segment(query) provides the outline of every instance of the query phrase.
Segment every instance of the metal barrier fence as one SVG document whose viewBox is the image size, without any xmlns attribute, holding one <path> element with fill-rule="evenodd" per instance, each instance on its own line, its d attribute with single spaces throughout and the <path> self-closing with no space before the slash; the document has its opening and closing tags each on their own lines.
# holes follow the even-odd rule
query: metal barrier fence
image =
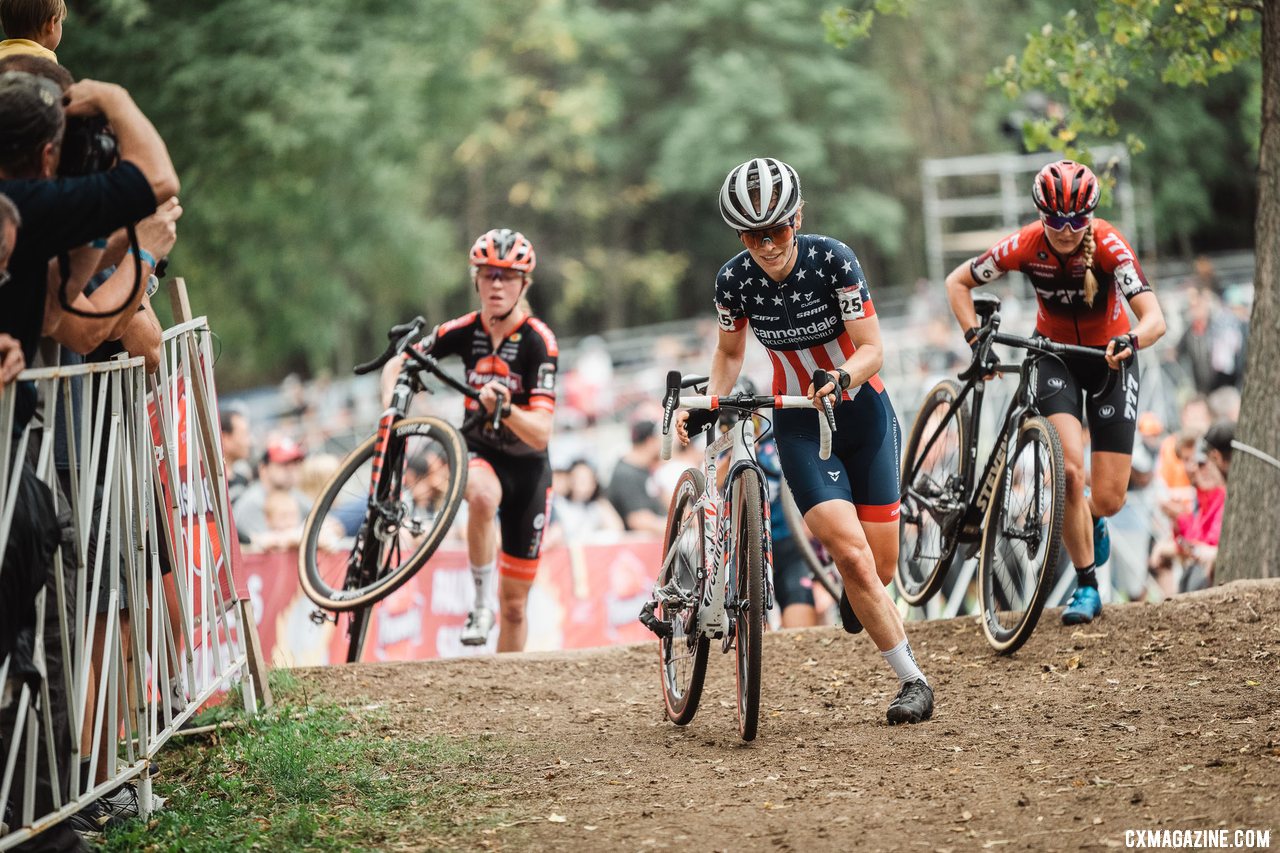
<svg viewBox="0 0 1280 853">
<path fill-rule="evenodd" d="M 93 800 L 127 782 L 137 783 L 139 809 L 144 816 L 154 808 L 149 764 L 162 746 L 213 695 L 238 681 L 247 713 L 256 712 L 263 671 L 249 665 L 256 630 L 232 581 L 231 558 L 236 552 L 224 478 L 207 322 L 202 317 L 166 331 L 161 369 L 147 377 L 141 358 L 24 371 L 19 380 L 33 382 L 40 392 L 36 418 L 14 437 L 15 388 L 0 392 L 0 556 L 6 553 L 24 468 L 49 487 L 63 528 L 62 541 L 36 598 L 34 631 L 27 660 L 22 645 L 0 663 L 0 808 L 4 808 L 0 850 L 8 849 L 62 821 Z M 46 567 L 17 564 L 0 567 L 1 573 L 40 571 Z"/>
</svg>

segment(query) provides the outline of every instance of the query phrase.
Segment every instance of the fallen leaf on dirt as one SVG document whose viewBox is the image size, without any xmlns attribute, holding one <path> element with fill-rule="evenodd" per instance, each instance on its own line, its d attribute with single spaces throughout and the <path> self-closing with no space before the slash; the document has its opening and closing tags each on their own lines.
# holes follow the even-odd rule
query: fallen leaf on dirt
<svg viewBox="0 0 1280 853">
<path fill-rule="evenodd" d="M 1081 656 L 1075 655 L 1068 659 L 1067 664 L 1067 670 L 1077 670 L 1081 665 Z"/>
<path fill-rule="evenodd" d="M 566 823 L 566 817 L 558 814 L 553 813 L 547 817 L 547 821 L 555 823 Z"/>
<path fill-rule="evenodd" d="M 1246 680 L 1246 685 L 1252 687 L 1259 686 L 1259 682 L 1252 680 Z"/>
</svg>

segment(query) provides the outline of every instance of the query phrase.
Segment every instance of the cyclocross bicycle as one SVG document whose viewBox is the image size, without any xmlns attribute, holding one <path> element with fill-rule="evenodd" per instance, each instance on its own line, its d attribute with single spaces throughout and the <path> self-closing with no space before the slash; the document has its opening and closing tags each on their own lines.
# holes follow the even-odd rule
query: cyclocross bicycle
<svg viewBox="0 0 1280 853">
<path fill-rule="evenodd" d="M 662 456 L 670 459 L 673 417 L 678 408 L 711 410 L 736 409 L 746 414 L 734 427 L 706 446 L 704 470 L 689 468 L 682 473 L 671 501 L 663 544 L 663 559 L 652 599 L 644 605 L 640 618 L 659 638 L 660 674 L 667 718 L 681 726 L 691 723 L 700 701 L 711 640 L 721 640 L 722 652 L 737 649 L 737 703 L 739 735 L 747 742 L 755 738 L 758 725 L 765 611 L 772 608 L 773 596 L 768 570 L 772 560 L 768 513 L 769 503 L 763 473 L 753 453 L 757 437 L 751 413 L 764 409 L 813 407 L 812 401 L 803 396 L 749 395 L 704 396 L 706 377 L 685 378 L 675 371 L 669 373 L 664 405 Z M 829 396 L 821 422 L 820 457 L 829 458 L 834 418 Z M 718 485 L 718 456 L 730 453 L 723 487 Z M 812 377 L 816 388 L 829 381 L 820 370 Z M 704 395 L 681 398 L 680 391 L 692 387 Z"/>
<path fill-rule="evenodd" d="M 434 358 L 413 347 L 423 336 L 427 321 L 420 317 L 389 330 L 389 348 L 374 361 L 357 366 L 353 372 L 364 375 L 381 369 L 392 357 L 407 355 L 396 381 L 390 406 L 382 413 L 375 434 L 356 447 L 325 486 L 305 522 L 299 556 L 299 575 L 304 592 L 322 609 L 312 616 L 318 622 L 337 620 L 323 611 L 350 612 L 348 662 L 360 660 L 373 606 L 404 584 L 425 564 L 442 542 L 464 497 L 468 457 L 464 440 L 458 428 L 436 417 L 406 417 L 411 399 L 419 392 L 432 390 L 423 380 L 428 373 L 469 398 L 477 400 L 479 392 L 445 373 Z M 492 427 L 496 430 L 501 412 L 494 412 Z M 483 408 L 471 415 L 484 418 Z"/>
<path fill-rule="evenodd" d="M 981 321 L 979 342 L 969 368 L 959 375 L 964 385 L 950 379 L 940 382 L 926 396 L 906 447 L 901 500 L 901 538 L 896 580 L 901 597 L 911 605 L 923 605 L 940 589 L 958 552 L 965 559 L 977 552 L 983 630 L 990 645 L 999 653 L 1012 654 L 1029 638 L 1044 607 L 1058 568 L 1065 503 L 1065 472 L 1061 444 L 1055 428 L 1038 410 L 1033 379 L 1040 360 L 1065 356 L 1104 358 L 1099 350 L 1054 342 L 1041 337 L 1027 338 L 1000 333 L 999 298 L 989 294 L 976 294 L 974 301 Z M 987 373 L 1019 373 L 1019 384 L 1011 399 L 992 452 L 980 479 L 975 480 L 977 461 L 977 433 Z M 1027 351 L 1020 365 L 994 362 L 991 349 L 995 343 Z M 1102 395 L 1110 391 L 1124 369 L 1108 372 Z"/>
</svg>

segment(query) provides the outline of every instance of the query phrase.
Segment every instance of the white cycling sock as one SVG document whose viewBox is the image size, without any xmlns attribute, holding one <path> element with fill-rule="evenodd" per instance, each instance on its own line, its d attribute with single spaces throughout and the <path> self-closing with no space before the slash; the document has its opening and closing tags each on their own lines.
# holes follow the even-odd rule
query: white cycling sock
<svg viewBox="0 0 1280 853">
<path fill-rule="evenodd" d="M 495 562 L 490 562 L 482 566 L 471 565 L 470 569 L 475 587 L 475 606 L 490 606 L 494 594 L 493 587 L 493 579 L 495 575 Z"/>
<path fill-rule="evenodd" d="M 927 680 L 918 666 L 908 640 L 904 639 L 900 644 L 889 650 L 881 653 L 895 672 L 901 685 L 914 680 L 921 680 L 927 684 Z"/>
</svg>

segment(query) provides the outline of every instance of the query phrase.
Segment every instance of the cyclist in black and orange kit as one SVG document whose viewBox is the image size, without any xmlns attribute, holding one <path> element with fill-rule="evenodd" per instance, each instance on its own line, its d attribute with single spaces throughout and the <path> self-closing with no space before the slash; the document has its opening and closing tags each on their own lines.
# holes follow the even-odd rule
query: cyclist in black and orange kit
<svg viewBox="0 0 1280 853">
<path fill-rule="evenodd" d="M 1063 539 L 1077 573 L 1077 589 L 1062 616 L 1064 624 L 1089 623 L 1102 612 L 1095 569 L 1107 561 L 1110 548 L 1105 518 L 1117 513 L 1124 503 L 1130 475 L 1139 389 L 1135 352 L 1153 344 L 1166 332 L 1163 314 L 1130 245 L 1113 225 L 1093 216 L 1101 191 L 1090 168 L 1067 159 L 1046 165 L 1033 180 L 1033 200 L 1041 216 L 983 254 L 957 267 L 945 280 L 950 304 L 970 346 L 976 345 L 978 320 L 970 290 L 1016 270 L 1029 277 L 1038 299 L 1036 333 L 1057 342 L 1096 347 L 1106 360 L 1071 358 L 1042 360 L 1038 372 L 1036 391 L 1039 406 L 1057 430 L 1065 457 L 1066 500 Z M 1086 495 L 1083 453 L 1083 423 L 1086 412 L 1091 441 L 1090 490 Z M 1094 392 L 1106 386 L 1106 370 L 1118 370 L 1123 363 L 1133 366 L 1105 397 Z M 1127 300 L 1139 321 L 1132 329 L 1122 301 Z"/>
<path fill-rule="evenodd" d="M 547 452 L 554 413 L 558 344 L 549 327 L 526 310 L 522 301 L 536 263 L 534 249 L 524 235 L 506 228 L 490 230 L 475 241 L 470 254 L 471 274 L 480 302 L 480 309 L 438 326 L 419 347 L 438 358 L 457 354 L 464 363 L 467 383 L 480 391 L 479 402 L 467 400 L 469 414 L 502 408 L 502 425 L 494 432 L 491 417 L 468 417 L 463 433 L 471 453 L 466 490 L 468 555 L 475 586 L 475 601 L 460 639 L 464 645 L 484 646 L 495 622 L 490 605 L 495 564 L 497 568 L 500 630 L 497 651 L 523 651 L 527 635 L 525 612 L 529 591 L 535 578 L 551 495 L 551 473 Z M 393 359 L 382 371 L 383 405 L 388 402 L 402 363 Z M 501 527 L 501 554 L 496 540 Z"/>
</svg>

